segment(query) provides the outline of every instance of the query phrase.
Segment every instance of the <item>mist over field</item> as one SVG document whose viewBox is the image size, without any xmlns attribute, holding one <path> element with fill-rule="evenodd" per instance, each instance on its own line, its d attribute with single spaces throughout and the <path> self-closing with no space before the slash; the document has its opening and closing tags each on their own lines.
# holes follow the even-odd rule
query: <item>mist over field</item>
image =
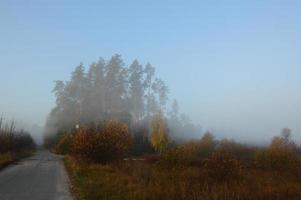
<svg viewBox="0 0 301 200">
<path fill-rule="evenodd" d="M 300 40 L 299 11 L 295 1 L 283 2 L 272 2 L 222 3 L 218 6 L 210 2 L 201 3 L 196 1 L 186 5 L 183 1 L 157 3 L 143 2 L 135 2 L 134 8 L 122 1 L 117 4 L 91 2 L 86 4 L 72 3 L 68 1 L 57 2 L 19 1 L 3 1 L 0 7 L 2 29 L 0 39 L 1 45 L 0 50 L 2 60 L 0 78 L 0 114 L 8 119 L 20 121 L 30 127 L 36 125 L 43 128 L 50 112 L 55 106 L 55 97 L 51 92 L 57 80 L 65 81 L 70 79 L 70 74 L 81 61 L 86 68 L 100 57 L 108 59 L 116 53 L 121 54 L 125 64 L 129 65 L 137 58 L 143 67 L 149 62 L 155 67 L 157 76 L 165 82 L 169 89 L 167 112 L 175 98 L 178 102 L 181 113 L 185 113 L 196 126 L 201 126 L 199 137 L 208 129 L 218 138 L 234 138 L 241 141 L 255 143 L 266 143 L 284 127 L 292 129 L 295 140 L 301 141 L 301 118 L 300 71 Z M 191 133 L 183 133 L 183 137 L 191 138 Z M 180 16 L 179 10 L 185 14 Z M 75 12 L 78 8 L 82 12 Z M 112 6 L 116 9 L 113 13 Z"/>
</svg>

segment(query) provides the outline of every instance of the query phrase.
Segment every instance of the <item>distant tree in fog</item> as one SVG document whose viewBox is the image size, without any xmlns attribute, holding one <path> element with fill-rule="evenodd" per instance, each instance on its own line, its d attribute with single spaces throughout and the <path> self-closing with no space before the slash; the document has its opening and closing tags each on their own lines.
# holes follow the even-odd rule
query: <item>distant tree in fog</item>
<svg viewBox="0 0 301 200">
<path fill-rule="evenodd" d="M 159 102 L 160 109 L 158 110 L 164 113 L 166 110 L 166 106 L 168 98 L 168 88 L 164 82 L 164 81 L 160 79 L 156 79 L 154 85 L 153 84 L 154 90 L 157 93 Z"/>
<path fill-rule="evenodd" d="M 124 64 L 122 60 L 121 59 L 120 55 L 116 54 L 111 59 L 106 66 L 105 70 L 106 76 L 105 75 L 106 86 L 105 90 L 106 97 L 105 102 L 105 112 L 108 117 L 114 117 L 118 118 L 119 117 L 123 118 L 126 114 L 128 106 L 127 103 L 127 90 L 126 86 L 127 76 L 127 69 L 123 68 Z"/>
<path fill-rule="evenodd" d="M 180 108 L 178 103 L 177 100 L 173 100 L 170 111 L 169 110 L 168 126 L 169 124 L 170 133 L 174 138 L 179 139 L 185 139 L 188 137 L 187 136 L 195 138 L 199 138 L 201 135 L 202 128 L 192 123 L 188 116 L 184 114 L 180 114 Z"/>
<path fill-rule="evenodd" d="M 155 68 L 148 62 L 144 68 L 136 59 L 127 68 L 120 55 L 116 54 L 106 61 L 102 57 L 96 62 L 92 63 L 86 71 L 82 63 L 76 67 L 72 73 L 69 81 L 55 81 L 53 92 L 56 98 L 56 105 L 48 116 L 45 133 L 54 133 L 61 129 L 72 129 L 78 124 L 90 123 L 91 122 L 116 119 L 126 123 L 130 127 L 142 130 L 148 130 L 149 134 L 151 130 L 151 122 L 155 116 L 159 115 L 166 119 L 168 100 L 168 88 L 164 81 L 155 76 Z M 173 104 L 169 122 L 171 123 L 172 131 L 180 132 L 184 130 L 183 127 L 188 126 L 188 123 L 182 123 L 179 114 L 179 107 L 176 101 Z"/>
<path fill-rule="evenodd" d="M 86 112 L 87 121 L 102 120 L 104 119 L 105 113 L 105 102 L 106 96 L 105 89 L 106 85 L 105 74 L 105 62 L 103 58 L 100 58 L 97 63 L 92 63 L 90 66 L 88 73 L 88 95 L 86 96 L 89 107 L 88 105 Z"/>
<path fill-rule="evenodd" d="M 179 105 L 177 100 L 175 99 L 174 99 L 171 107 L 170 116 L 170 120 L 175 122 L 179 122 Z"/>
<path fill-rule="evenodd" d="M 144 70 L 145 76 L 144 82 L 143 84 L 145 91 L 146 110 L 146 116 L 149 121 L 151 115 L 155 113 L 159 108 L 157 100 L 155 96 L 154 86 L 155 76 L 155 68 L 149 63 L 147 63 Z"/>
<path fill-rule="evenodd" d="M 137 122 L 143 118 L 144 114 L 144 97 L 143 78 L 143 68 L 136 59 L 134 62 L 130 65 L 129 70 L 129 97 L 130 109 L 132 112 L 133 122 Z"/>
</svg>

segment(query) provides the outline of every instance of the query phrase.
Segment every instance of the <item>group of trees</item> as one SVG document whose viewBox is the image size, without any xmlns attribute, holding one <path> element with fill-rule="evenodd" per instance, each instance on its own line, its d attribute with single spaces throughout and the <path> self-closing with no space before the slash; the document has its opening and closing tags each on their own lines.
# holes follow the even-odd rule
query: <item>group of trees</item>
<svg viewBox="0 0 301 200">
<path fill-rule="evenodd" d="M 7 152 L 14 153 L 18 153 L 24 151 L 31 150 L 35 148 L 35 144 L 32 138 L 29 133 L 28 133 L 23 130 L 17 130 L 14 122 L 9 123 L 5 123 L 4 119 L 0 117 L 0 154 L 3 153 L 9 153 Z"/>
<path fill-rule="evenodd" d="M 53 134 L 61 130 L 69 131 L 78 126 L 89 123 L 109 120 L 113 119 L 118 120 L 128 125 L 130 131 L 135 137 L 134 141 L 141 140 L 138 142 L 143 143 L 149 138 L 151 131 L 152 121 L 161 119 L 163 123 L 167 123 L 164 132 L 160 131 L 160 134 L 167 134 L 168 131 L 171 135 L 179 136 L 183 133 L 192 135 L 197 132 L 197 128 L 183 115 L 179 115 L 179 107 L 176 99 L 172 104 L 171 109 L 168 109 L 168 88 L 164 81 L 155 76 L 155 69 L 152 65 L 148 63 L 143 67 L 136 59 L 127 68 L 120 55 L 116 54 L 106 61 L 101 58 L 89 66 L 88 70 L 81 64 L 75 68 L 71 75 L 70 81 L 56 81 L 53 91 L 56 97 L 56 105 L 49 115 L 46 125 L 46 135 Z M 167 136 L 154 137 L 161 140 L 163 137 L 166 143 Z"/>
<path fill-rule="evenodd" d="M 127 123 L 132 125 L 159 112 L 164 113 L 166 108 L 168 89 L 163 81 L 155 77 L 155 70 L 149 63 L 144 68 L 136 59 L 127 69 L 119 55 L 114 55 L 107 63 L 104 59 L 100 58 L 98 62 L 91 64 L 86 74 L 85 67 L 81 63 L 72 73 L 71 80 L 66 82 L 61 81 L 57 81 L 53 91 L 56 96 L 56 106 L 51 113 L 48 121 L 48 125 L 54 125 L 58 128 L 69 128 L 77 124 L 87 123 L 93 121 L 100 121 L 108 119 L 116 118 Z"/>
</svg>

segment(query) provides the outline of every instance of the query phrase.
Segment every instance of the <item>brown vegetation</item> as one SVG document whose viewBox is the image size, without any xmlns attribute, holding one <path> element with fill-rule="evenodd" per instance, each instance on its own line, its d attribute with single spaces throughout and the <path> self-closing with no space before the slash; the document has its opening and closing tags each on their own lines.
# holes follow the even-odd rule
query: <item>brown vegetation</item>
<svg viewBox="0 0 301 200">
<path fill-rule="evenodd" d="M 101 144 L 102 139 L 97 142 L 97 134 L 107 134 L 105 138 L 111 138 L 111 134 L 118 135 L 117 140 L 127 141 L 123 144 L 107 141 L 106 148 L 110 149 L 109 145 L 114 145 L 118 144 L 127 148 L 121 148 L 123 153 L 129 146 L 131 141 L 126 128 L 122 123 L 112 122 L 107 125 L 102 125 L 99 129 L 94 126 L 79 129 L 71 138 L 75 141 L 71 146 L 75 145 L 80 148 L 66 157 L 66 165 L 72 180 L 75 192 L 80 199 L 155 199 L 184 199 L 265 199 L 301 199 L 301 173 L 297 170 L 301 168 L 300 156 L 297 150 L 298 148 L 289 135 L 282 135 L 273 139 L 270 146 L 262 148 L 240 144 L 232 140 L 216 140 L 211 133 L 207 133 L 199 140 L 192 141 L 182 144 L 178 144 L 158 154 L 148 154 L 138 159 L 107 159 L 109 155 L 113 158 L 122 158 L 121 154 L 95 147 L 95 151 L 91 152 L 94 148 L 86 152 L 97 155 L 100 160 L 93 158 L 93 162 L 82 162 L 78 157 L 92 158 L 84 153 L 87 145 Z M 102 162 L 104 157 L 106 162 Z"/>
<path fill-rule="evenodd" d="M 112 120 L 101 123 L 92 123 L 81 127 L 72 131 L 73 132 L 60 133 L 57 137 L 52 139 L 48 138 L 47 142 L 52 145 L 54 152 L 62 154 L 66 154 L 68 153 L 76 157 L 76 158 L 90 162 L 103 163 L 116 160 L 123 159 L 128 152 L 130 148 L 133 141 L 132 137 L 129 133 L 128 128 L 125 124 L 115 120 Z"/>
<path fill-rule="evenodd" d="M 30 135 L 24 131 L 22 130 L 16 130 L 14 122 L 11 122 L 11 124 L 4 124 L 4 120 L 0 117 L 0 168 L 1 168 L 15 161 L 17 158 L 22 157 L 29 152 L 34 150 L 35 146 L 34 142 Z"/>
</svg>

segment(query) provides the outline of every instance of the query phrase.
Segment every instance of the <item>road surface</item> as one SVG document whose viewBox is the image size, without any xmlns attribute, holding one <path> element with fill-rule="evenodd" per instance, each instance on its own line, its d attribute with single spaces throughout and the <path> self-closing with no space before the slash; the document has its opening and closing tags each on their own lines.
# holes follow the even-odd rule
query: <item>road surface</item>
<svg viewBox="0 0 301 200">
<path fill-rule="evenodd" d="M 3 200 L 72 200 L 69 190 L 69 181 L 63 164 L 62 157 L 51 153 L 47 151 L 38 151 L 35 155 L 29 158 L 25 159 L 20 162 L 10 166 L 0 171 L 0 199 Z"/>
</svg>

